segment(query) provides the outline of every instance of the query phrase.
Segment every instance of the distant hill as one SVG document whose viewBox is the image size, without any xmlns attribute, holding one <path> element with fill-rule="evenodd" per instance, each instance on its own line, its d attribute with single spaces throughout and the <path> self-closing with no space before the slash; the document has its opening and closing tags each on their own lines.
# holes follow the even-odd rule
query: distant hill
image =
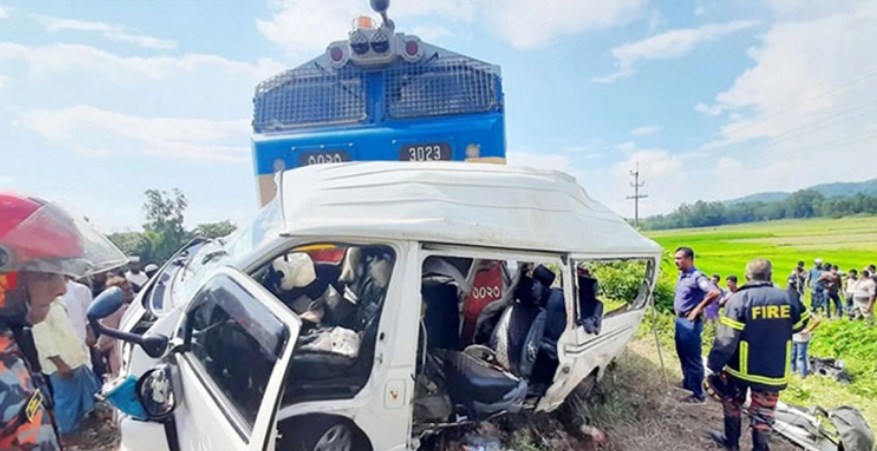
<svg viewBox="0 0 877 451">
<path fill-rule="evenodd" d="M 861 193 L 870 196 L 877 196 L 877 178 L 871 180 L 860 182 L 841 182 L 817 185 L 808 188 L 819 192 L 826 197 L 846 197 L 855 195 Z M 732 200 L 724 201 L 725 205 L 732 205 L 747 202 L 772 202 L 784 200 L 791 196 L 791 193 L 785 192 L 765 192 L 755 194 Z"/>
<path fill-rule="evenodd" d="M 725 205 L 733 205 L 746 202 L 772 202 L 786 200 L 792 193 L 784 192 L 764 192 L 750 195 L 740 198 L 724 201 Z"/>
</svg>

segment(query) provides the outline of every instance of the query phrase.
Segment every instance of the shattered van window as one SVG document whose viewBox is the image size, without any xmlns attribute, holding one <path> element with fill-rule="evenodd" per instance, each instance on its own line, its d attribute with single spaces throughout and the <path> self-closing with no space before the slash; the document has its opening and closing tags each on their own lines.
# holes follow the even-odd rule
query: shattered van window
<svg viewBox="0 0 877 451">
<path fill-rule="evenodd" d="M 233 266 L 240 267 L 252 253 L 262 245 L 277 237 L 282 230 L 284 224 L 281 203 L 277 197 L 262 208 L 251 222 L 228 237 L 227 243 L 225 247 L 229 263 Z"/>
<path fill-rule="evenodd" d="M 644 308 L 648 300 L 650 292 L 649 282 L 653 275 L 650 271 L 650 260 L 635 259 L 631 260 L 580 262 L 577 268 L 577 281 L 580 294 L 593 292 L 592 296 L 598 299 L 604 304 L 603 311 L 603 317 Z"/>
</svg>

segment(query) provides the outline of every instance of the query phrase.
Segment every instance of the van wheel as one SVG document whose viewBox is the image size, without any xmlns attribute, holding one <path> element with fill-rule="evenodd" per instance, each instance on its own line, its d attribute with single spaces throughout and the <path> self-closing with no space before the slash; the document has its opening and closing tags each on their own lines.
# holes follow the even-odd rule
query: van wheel
<svg viewBox="0 0 877 451">
<path fill-rule="evenodd" d="M 344 419 L 322 416 L 310 416 L 297 419 L 287 428 L 281 427 L 282 435 L 277 449 L 284 451 L 370 451 L 371 449 L 363 433 L 348 420 Z"/>
</svg>

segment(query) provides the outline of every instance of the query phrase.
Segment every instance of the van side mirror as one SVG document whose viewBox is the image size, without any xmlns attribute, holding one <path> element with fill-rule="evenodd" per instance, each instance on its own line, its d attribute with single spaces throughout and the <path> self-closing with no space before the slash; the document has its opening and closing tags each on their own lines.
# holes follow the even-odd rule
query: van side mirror
<svg viewBox="0 0 877 451">
<path fill-rule="evenodd" d="M 142 406 L 148 418 L 154 421 L 162 421 L 172 414 L 176 406 L 176 398 L 173 390 L 171 365 L 161 364 L 148 371 L 138 380 L 137 385 L 136 392 Z"/>
<path fill-rule="evenodd" d="M 110 316 L 119 310 L 124 305 L 124 291 L 118 287 L 112 287 L 105 290 L 94 299 L 87 312 L 87 319 L 98 337 L 101 334 L 139 345 L 147 355 L 153 358 L 159 358 L 166 352 L 168 344 L 168 338 L 161 335 L 149 335 L 143 336 L 124 332 L 104 326 L 100 320 Z"/>
<path fill-rule="evenodd" d="M 89 321 L 103 319 L 113 314 L 123 305 L 124 294 L 122 289 L 118 287 L 112 287 L 105 290 L 93 300 L 87 311 L 87 316 Z"/>
</svg>

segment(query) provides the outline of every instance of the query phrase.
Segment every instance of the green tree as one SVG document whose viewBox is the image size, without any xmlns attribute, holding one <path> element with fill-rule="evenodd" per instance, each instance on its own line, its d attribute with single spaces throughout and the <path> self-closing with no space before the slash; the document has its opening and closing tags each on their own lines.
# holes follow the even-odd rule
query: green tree
<svg viewBox="0 0 877 451">
<path fill-rule="evenodd" d="M 236 230 L 237 226 L 230 221 L 227 220 L 218 222 L 200 224 L 194 229 L 194 234 L 201 237 L 213 239 L 227 236 Z"/>
<path fill-rule="evenodd" d="M 788 200 L 785 201 L 786 205 L 786 212 L 785 217 L 790 218 L 808 218 L 816 216 L 819 212 L 824 196 L 816 190 L 800 190 L 793 193 Z"/>
<path fill-rule="evenodd" d="M 139 232 L 118 232 L 107 235 L 108 237 L 121 251 L 127 255 L 139 255 L 143 258 L 142 254 L 147 244 L 143 233 Z"/>
<path fill-rule="evenodd" d="M 186 197 L 180 190 L 175 188 L 170 192 L 151 189 L 145 192 L 146 200 L 143 206 L 146 222 L 143 226 L 150 253 L 148 260 L 156 262 L 163 262 L 170 258 L 192 235 L 184 229 L 184 212 L 188 205 Z"/>
</svg>

